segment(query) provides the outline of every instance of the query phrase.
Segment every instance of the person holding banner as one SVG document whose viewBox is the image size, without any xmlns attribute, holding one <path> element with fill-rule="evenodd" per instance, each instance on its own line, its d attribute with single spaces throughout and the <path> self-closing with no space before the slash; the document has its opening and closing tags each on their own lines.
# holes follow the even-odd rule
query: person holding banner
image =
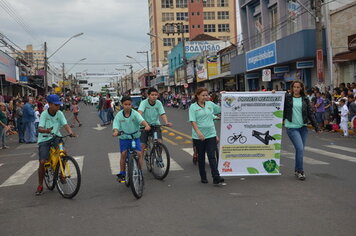
<svg viewBox="0 0 356 236">
<path fill-rule="evenodd" d="M 285 126 L 287 130 L 287 133 L 296 150 L 295 159 L 295 176 L 300 180 L 305 180 L 306 177 L 304 172 L 303 163 L 304 148 L 306 144 L 306 142 L 308 131 L 307 124 L 309 119 L 318 134 L 320 132 L 319 128 L 316 122 L 314 114 L 308 98 L 305 93 L 305 88 L 303 82 L 299 80 L 294 80 L 291 85 L 291 93 L 286 95 L 284 107 L 284 114 Z"/>
<path fill-rule="evenodd" d="M 205 153 L 207 153 L 213 179 L 213 184 L 217 185 L 223 183 L 224 179 L 220 177 L 219 172 L 217 168 L 217 160 L 215 155 L 217 147 L 217 136 L 215 127 L 214 123 L 214 119 L 221 111 L 220 107 L 212 102 L 207 100 L 208 96 L 208 90 L 205 88 L 198 88 L 195 96 L 196 102 L 191 105 L 189 109 L 189 120 L 192 125 L 192 134 L 193 142 L 196 147 L 198 154 L 198 161 L 199 171 L 202 183 L 206 184 L 208 182 L 205 169 Z"/>
</svg>

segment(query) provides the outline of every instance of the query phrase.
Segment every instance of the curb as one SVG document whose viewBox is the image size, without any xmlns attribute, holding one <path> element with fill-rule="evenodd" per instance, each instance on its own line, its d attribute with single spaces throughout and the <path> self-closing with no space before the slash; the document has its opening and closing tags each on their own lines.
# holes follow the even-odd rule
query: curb
<svg viewBox="0 0 356 236">
<path fill-rule="evenodd" d="M 349 135 L 353 135 L 355 133 L 351 130 L 348 130 L 349 134 Z M 339 129 L 334 132 L 343 133 L 343 130 L 341 129 Z M 311 125 L 307 125 L 307 126 L 309 129 L 313 129 L 315 128 Z"/>
</svg>

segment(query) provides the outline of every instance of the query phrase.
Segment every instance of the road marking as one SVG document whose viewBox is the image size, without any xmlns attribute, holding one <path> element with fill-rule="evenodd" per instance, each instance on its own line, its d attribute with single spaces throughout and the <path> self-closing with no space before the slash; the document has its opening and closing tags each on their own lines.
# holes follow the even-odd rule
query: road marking
<svg viewBox="0 0 356 236">
<path fill-rule="evenodd" d="M 335 145 L 324 145 L 324 146 L 329 148 L 336 149 L 349 152 L 356 153 L 356 149 L 355 148 L 351 148 Z"/>
<path fill-rule="evenodd" d="M 174 139 L 181 140 L 184 138 L 180 136 L 178 136 Z"/>
<path fill-rule="evenodd" d="M 170 136 L 175 136 L 175 134 L 171 132 L 172 133 L 167 134 Z"/>
<path fill-rule="evenodd" d="M 0 163 L 0 167 L 4 165 L 4 163 Z"/>
<path fill-rule="evenodd" d="M 193 157 L 194 151 L 194 149 L 192 148 L 183 148 L 182 150 L 186 152 L 191 156 Z M 205 158 L 206 165 L 207 164 L 209 164 L 208 158 Z"/>
<path fill-rule="evenodd" d="M 15 154 L 17 153 L 13 154 L 0 155 L 0 157 L 4 157 L 17 156 L 23 156 L 21 155 L 25 156 L 27 156 L 32 153 L 19 153 Z"/>
<path fill-rule="evenodd" d="M 178 146 L 178 144 L 165 137 L 162 137 L 164 141 L 176 146 L 177 144 Z"/>
<path fill-rule="evenodd" d="M 73 158 L 76 160 L 79 166 L 81 173 L 82 173 L 83 168 L 84 156 L 74 156 Z"/>
<path fill-rule="evenodd" d="M 120 170 L 120 153 L 118 152 L 114 152 L 116 153 L 108 153 L 108 157 L 110 162 L 111 173 L 114 175 L 118 174 Z"/>
<path fill-rule="evenodd" d="M 192 138 L 191 136 L 176 130 L 169 127 L 165 127 L 165 129 L 167 129 L 178 134 L 183 136 L 189 139 L 193 139 Z"/>
<path fill-rule="evenodd" d="M 329 163 L 317 160 L 314 159 L 306 156 L 303 157 L 303 162 L 307 163 L 305 164 L 318 165 L 329 165 Z M 282 151 L 281 155 L 283 156 L 281 157 L 286 157 L 286 158 L 294 160 L 295 158 L 295 154 L 293 153 L 288 152 L 284 151 Z"/>
<path fill-rule="evenodd" d="M 38 161 L 36 160 L 32 160 L 34 161 L 30 161 L 20 169 L 14 174 L 7 179 L 0 187 L 4 187 L 18 185 L 24 184 L 31 175 L 36 171 L 37 171 L 38 165 Z"/>
<path fill-rule="evenodd" d="M 108 127 L 103 127 L 99 124 L 97 124 L 97 127 L 93 127 L 93 129 L 100 131 L 107 128 Z"/>
<path fill-rule="evenodd" d="M 24 144 L 20 145 L 17 147 L 15 148 L 17 149 L 21 149 L 34 148 L 38 147 L 38 144 L 36 143 L 32 143 L 34 144 Z"/>
<path fill-rule="evenodd" d="M 319 155 L 329 156 L 327 157 L 329 157 L 338 159 L 347 161 L 354 162 L 356 163 L 356 158 L 349 156 L 344 155 L 342 154 L 334 153 L 320 149 L 308 147 L 305 147 L 305 150 L 308 151 L 316 153 Z"/>
<path fill-rule="evenodd" d="M 192 144 L 192 141 L 187 140 L 183 143 L 186 144 Z"/>
<path fill-rule="evenodd" d="M 180 171 L 184 169 L 176 162 L 176 161 L 171 158 L 170 159 L 170 171 Z"/>
</svg>

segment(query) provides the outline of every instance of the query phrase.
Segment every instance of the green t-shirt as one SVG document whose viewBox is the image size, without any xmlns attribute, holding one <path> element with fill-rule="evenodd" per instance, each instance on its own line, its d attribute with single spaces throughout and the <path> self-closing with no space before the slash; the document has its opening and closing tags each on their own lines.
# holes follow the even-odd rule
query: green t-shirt
<svg viewBox="0 0 356 236">
<path fill-rule="evenodd" d="M 140 105 L 137 111 L 141 111 L 144 113 L 142 115 L 144 119 L 145 120 L 151 125 L 160 125 L 160 116 L 166 113 L 165 112 L 165 111 L 161 102 L 162 101 L 156 100 L 156 101 L 154 105 L 152 105 L 149 103 L 149 99 L 148 98 L 144 100 L 140 103 Z"/>
<path fill-rule="evenodd" d="M 197 102 L 191 105 L 189 109 L 189 121 L 192 122 L 196 122 L 199 129 L 202 133 L 206 139 L 209 138 L 216 137 L 216 131 L 214 123 L 215 114 L 219 114 L 221 111 L 220 107 L 214 103 L 210 101 L 206 101 L 208 102 L 205 102 L 205 107 L 201 107 Z M 197 134 L 194 129 L 193 127 L 192 129 L 192 138 L 195 139 L 199 139 L 198 135 Z"/>
<path fill-rule="evenodd" d="M 45 129 L 52 128 L 52 133 L 57 134 L 55 135 L 61 136 L 60 130 L 63 126 L 67 124 L 67 121 L 64 115 L 61 111 L 57 111 L 55 115 L 53 116 L 49 114 L 49 108 L 41 113 L 40 119 L 39 126 Z M 38 138 L 38 143 L 44 142 L 49 140 L 53 138 L 52 136 L 46 133 L 39 133 Z"/>
<path fill-rule="evenodd" d="M 140 125 L 144 120 L 142 116 L 136 111 L 132 109 L 131 108 L 131 113 L 129 117 L 125 117 L 124 114 L 124 110 L 122 110 L 116 114 L 113 124 L 113 130 L 116 129 L 120 131 L 122 131 L 129 134 L 134 133 L 134 138 L 139 138 L 141 134 L 139 131 L 140 129 Z M 121 139 L 131 139 L 131 137 L 132 136 L 123 134 L 118 137 Z"/>
<path fill-rule="evenodd" d="M 7 125 L 7 118 L 5 113 L 1 111 L 0 112 L 0 120 L 3 124 L 4 122 L 4 125 Z"/>
<path fill-rule="evenodd" d="M 296 98 L 297 97 L 293 97 L 293 103 L 292 118 L 292 122 L 286 119 L 285 122 L 285 127 L 288 128 L 300 128 L 307 125 L 303 123 L 302 108 L 302 97 Z"/>
</svg>

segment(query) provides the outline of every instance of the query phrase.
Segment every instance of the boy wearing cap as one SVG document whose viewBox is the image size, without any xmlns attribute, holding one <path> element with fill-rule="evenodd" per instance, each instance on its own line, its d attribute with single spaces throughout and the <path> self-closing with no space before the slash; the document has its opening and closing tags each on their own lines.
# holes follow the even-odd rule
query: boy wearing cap
<svg viewBox="0 0 356 236">
<path fill-rule="evenodd" d="M 72 136 L 75 136 L 75 134 L 67 123 L 67 121 L 63 113 L 59 110 L 62 103 L 57 95 L 52 94 L 47 97 L 47 99 L 49 106 L 48 110 L 43 111 L 41 115 L 38 129 L 39 161 L 38 176 L 39 184 L 37 188 L 36 195 L 41 195 L 43 191 L 43 183 L 45 170 L 44 167 L 44 163 L 46 163 L 49 157 L 50 148 L 53 142 L 53 137 L 49 134 L 54 134 L 58 136 L 62 136 L 60 132 L 60 128 L 64 127 L 67 132 Z"/>
</svg>

